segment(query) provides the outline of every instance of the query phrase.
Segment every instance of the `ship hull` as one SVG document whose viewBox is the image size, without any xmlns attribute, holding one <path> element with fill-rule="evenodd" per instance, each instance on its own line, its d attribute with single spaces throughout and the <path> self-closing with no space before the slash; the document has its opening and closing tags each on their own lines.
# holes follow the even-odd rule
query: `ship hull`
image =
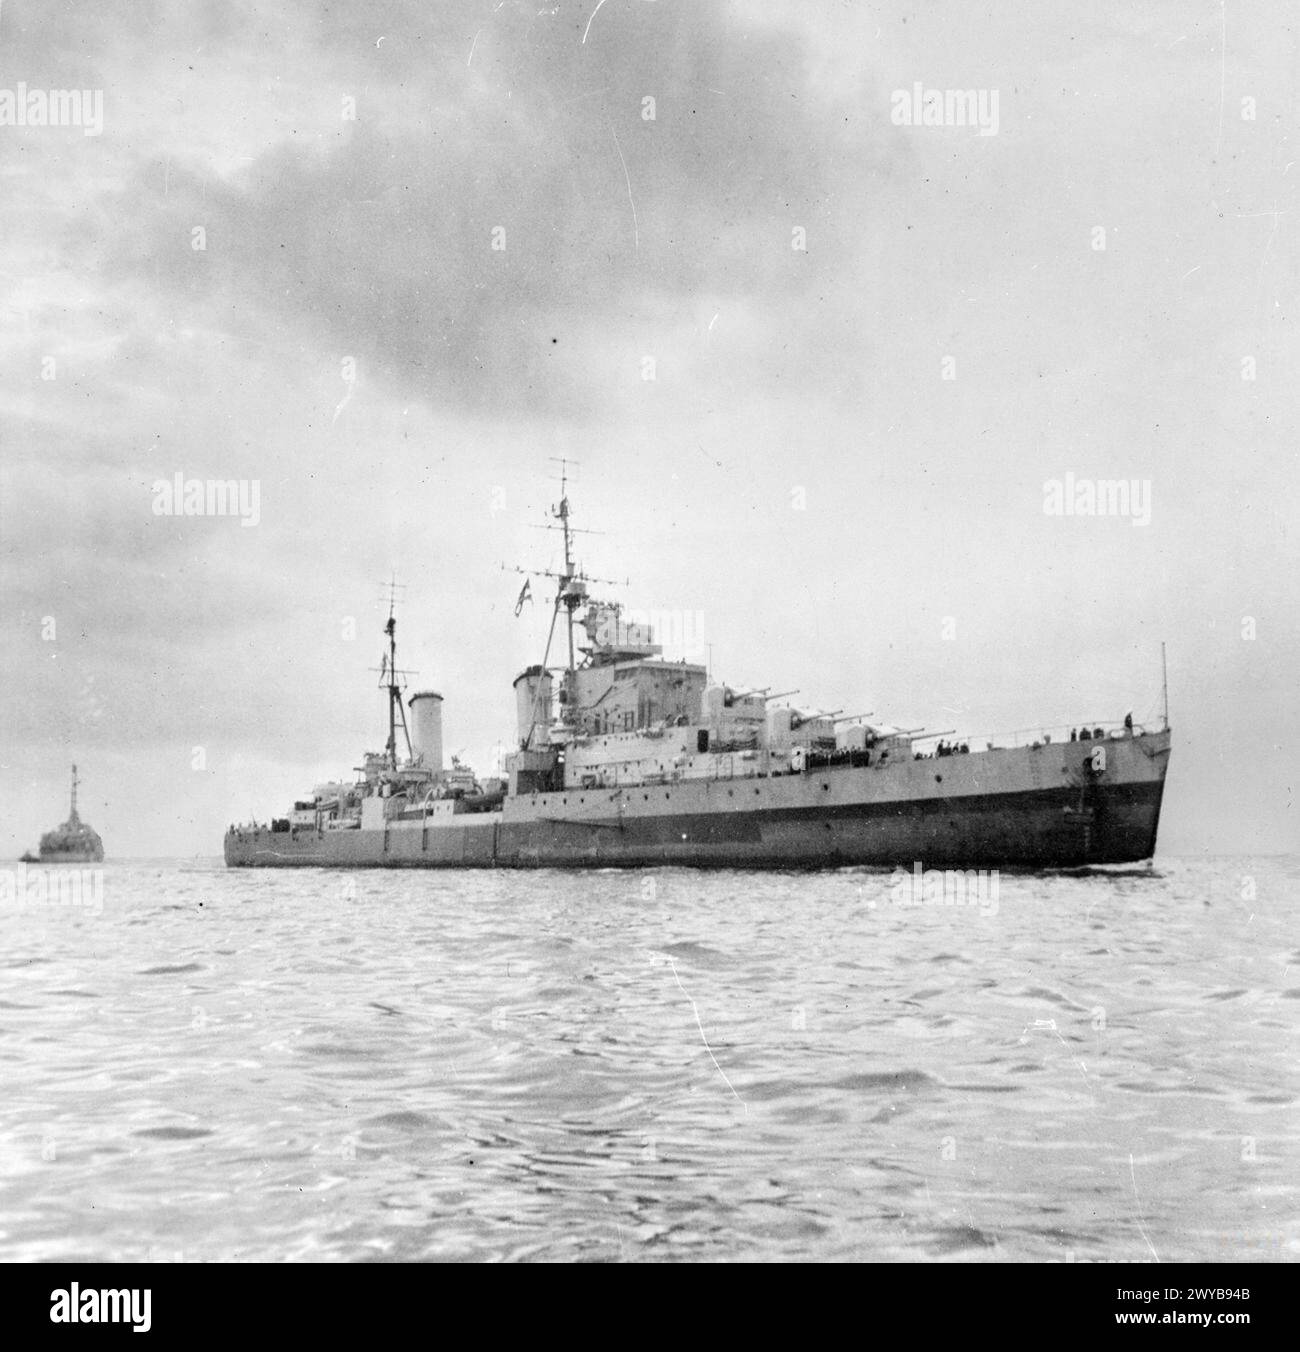
<svg viewBox="0 0 1300 1352">
<path fill-rule="evenodd" d="M 92 863 L 101 863 L 104 857 L 102 849 L 92 850 L 41 851 L 39 858 L 24 857 L 23 862 L 57 865 Z"/>
<path fill-rule="evenodd" d="M 453 816 L 438 822 L 397 821 L 369 830 L 236 828 L 225 839 L 225 860 L 231 867 L 592 868 L 628 867 L 827 868 L 848 865 L 954 867 L 1068 868 L 1149 860 L 1155 850 L 1170 734 L 1164 732 L 1093 743 L 1050 744 L 920 760 L 883 768 L 829 767 L 793 774 L 536 794 L 508 801 L 499 812 Z M 1105 747 L 1105 768 L 1091 768 L 1097 746 Z"/>
</svg>

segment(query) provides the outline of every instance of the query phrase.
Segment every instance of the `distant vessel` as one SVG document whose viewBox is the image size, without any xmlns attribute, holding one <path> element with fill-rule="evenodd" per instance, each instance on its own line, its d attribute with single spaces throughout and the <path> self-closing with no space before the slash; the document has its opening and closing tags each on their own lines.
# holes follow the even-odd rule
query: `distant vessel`
<svg viewBox="0 0 1300 1352">
<path fill-rule="evenodd" d="M 379 683 L 388 689 L 388 741 L 384 753 L 366 753 L 356 781 L 323 784 L 271 823 L 231 826 L 223 842 L 227 866 L 438 867 L 831 867 L 843 865 L 1064 868 L 1145 860 L 1153 855 L 1170 746 L 1167 706 L 1162 728 L 1148 731 L 1130 720 L 1072 731 L 1067 741 L 1041 733 L 1025 744 L 974 750 L 911 730 L 774 704 L 782 695 L 711 685 L 705 666 L 664 661 L 649 625 L 625 621 L 619 605 L 591 598 L 588 577 L 574 562 L 566 477 L 561 479 L 561 503 L 552 510 L 564 540 L 564 571 L 532 574 L 557 582 L 546 654 L 515 679 L 519 748 L 506 758 L 507 778 L 481 781 L 455 757 L 443 768 L 441 694 L 423 690 L 409 697 L 413 725 L 407 726 L 391 603 Z M 561 614 L 567 630 L 567 665 L 552 669 L 548 660 Z M 398 759 L 399 728 L 407 755 Z"/>
<path fill-rule="evenodd" d="M 104 855 L 101 838 L 91 827 L 80 819 L 77 808 L 77 793 L 78 785 L 77 766 L 72 764 L 70 810 L 67 821 L 41 837 L 38 857 L 26 852 L 21 858 L 23 862 L 60 864 L 71 863 L 102 862 Z"/>
</svg>

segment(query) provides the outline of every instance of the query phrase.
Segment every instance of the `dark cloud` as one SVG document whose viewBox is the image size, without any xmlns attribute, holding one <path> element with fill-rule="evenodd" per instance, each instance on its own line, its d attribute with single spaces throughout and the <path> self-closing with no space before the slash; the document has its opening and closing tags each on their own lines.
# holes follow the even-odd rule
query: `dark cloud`
<svg viewBox="0 0 1300 1352">
<path fill-rule="evenodd" d="M 884 161 L 875 140 L 812 87 L 806 46 L 794 31 L 745 28 L 716 6 L 638 3 L 601 14 L 586 47 L 572 5 L 534 12 L 527 24 L 510 5 L 492 17 L 468 66 L 469 20 L 401 5 L 383 18 L 393 46 L 360 42 L 360 21 L 323 6 L 306 31 L 366 78 L 353 87 L 359 121 L 339 121 L 325 142 L 292 135 L 228 182 L 171 164 L 152 164 L 111 207 L 103 263 L 109 275 L 150 277 L 188 300 L 220 298 L 226 325 L 238 333 L 250 308 L 309 334 L 322 349 L 357 355 L 406 395 L 498 414 L 594 412 L 609 393 L 591 367 L 591 348 L 623 325 L 653 352 L 667 301 L 704 295 L 817 304 L 852 282 L 865 247 L 859 206 Z M 792 248 L 796 226 L 811 237 L 807 251 Z M 204 252 L 190 247 L 197 224 L 207 232 Z M 449 55 L 452 34 L 466 39 Z"/>
</svg>

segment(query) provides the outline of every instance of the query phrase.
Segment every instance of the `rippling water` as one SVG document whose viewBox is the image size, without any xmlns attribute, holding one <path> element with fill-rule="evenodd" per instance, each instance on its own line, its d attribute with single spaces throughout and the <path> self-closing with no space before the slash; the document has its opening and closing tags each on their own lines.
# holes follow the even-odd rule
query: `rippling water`
<svg viewBox="0 0 1300 1352">
<path fill-rule="evenodd" d="M 1163 861 L 1155 870 L 1079 876 L 1006 876 L 982 907 L 898 906 L 887 874 L 852 870 L 829 874 L 226 872 L 217 861 L 105 865 L 101 906 L 0 906 L 0 1259 L 709 1259 L 1294 1260 L 1299 1253 L 1295 1054 L 1300 975 L 1295 916 L 1300 860 Z"/>
</svg>

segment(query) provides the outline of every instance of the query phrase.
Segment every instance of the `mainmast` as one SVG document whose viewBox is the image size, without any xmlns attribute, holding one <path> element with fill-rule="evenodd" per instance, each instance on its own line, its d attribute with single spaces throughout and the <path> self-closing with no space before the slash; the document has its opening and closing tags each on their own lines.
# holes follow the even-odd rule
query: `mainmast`
<svg viewBox="0 0 1300 1352">
<path fill-rule="evenodd" d="M 403 678 L 415 673 L 397 669 L 395 635 L 396 628 L 395 609 L 396 595 L 399 586 L 393 578 L 389 585 L 389 613 L 384 632 L 388 639 L 388 651 L 382 658 L 379 670 L 381 688 L 386 686 L 388 694 L 388 710 L 389 732 L 385 753 L 390 770 L 395 771 L 398 767 L 396 733 L 399 722 L 405 739 L 408 759 L 412 757 L 412 748 L 404 710 L 402 691 Z"/>
</svg>

